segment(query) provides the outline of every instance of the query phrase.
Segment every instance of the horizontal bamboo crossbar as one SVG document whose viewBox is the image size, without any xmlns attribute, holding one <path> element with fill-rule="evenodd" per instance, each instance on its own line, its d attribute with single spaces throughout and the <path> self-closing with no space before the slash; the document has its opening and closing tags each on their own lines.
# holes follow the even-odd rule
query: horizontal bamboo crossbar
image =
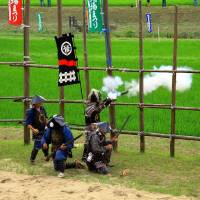
<svg viewBox="0 0 200 200">
<path fill-rule="evenodd" d="M 27 100 L 31 98 L 31 97 L 15 96 L 11 96 L 13 97 L 0 97 L 0 100 L 5 100 L 3 99 L 7 100 L 5 99 L 17 100 L 15 99 L 20 100 L 27 99 Z"/>
<path fill-rule="evenodd" d="M 23 62 L 0 62 L 0 65 L 23 65 Z"/>
<path fill-rule="evenodd" d="M 114 132 L 115 133 L 119 133 L 123 135 L 129 135 L 138 136 L 142 135 L 151 137 L 166 138 L 172 138 L 184 140 L 200 141 L 200 137 L 192 136 L 175 135 L 160 133 L 145 132 L 141 133 L 138 131 L 119 130 L 115 129 Z M 69 127 L 73 130 L 85 131 L 85 127 L 81 125 L 69 125 Z M 0 122 L 16 122 L 21 123 L 25 121 L 22 119 L 0 119 Z"/>
<path fill-rule="evenodd" d="M 145 133 L 141 133 L 145 136 L 153 137 L 166 138 L 171 138 L 173 137 L 175 139 L 187 140 L 200 141 L 200 137 L 192 136 L 175 135 L 167 134 L 155 133 L 149 132 L 143 132 Z M 121 135 L 122 134 L 127 135 L 140 135 L 142 134 L 136 131 L 122 131 Z"/>
<path fill-rule="evenodd" d="M 147 72 L 158 73 L 198 73 L 196 74 L 200 73 L 200 70 L 178 70 L 180 69 L 174 70 L 162 70 L 154 69 L 150 70 L 146 69 L 142 70 L 138 69 L 122 68 L 117 68 L 97 67 L 80 67 L 77 69 L 87 71 L 87 70 L 94 71 L 112 71 L 129 72 L 144 72 L 149 73 Z M 41 68 L 46 69 L 44 68 L 51 69 L 58 69 L 58 66 L 51 65 L 33 64 L 23 64 L 18 63 L 20 64 L 10 64 L 10 66 L 17 67 L 24 67 Z"/>
<path fill-rule="evenodd" d="M 22 61 L 24 62 L 20 61 L 12 61 L 8 62 L 0 62 L 0 65 L 12 65 L 10 66 L 14 65 L 18 66 L 17 65 L 21 66 L 25 66 L 27 64 L 34 63 L 31 61 Z"/>
<path fill-rule="evenodd" d="M 14 122 L 21 123 L 25 120 L 21 119 L 0 119 L 0 123 L 9 122 Z"/>
<path fill-rule="evenodd" d="M 173 106 L 170 104 L 154 104 L 142 103 L 144 104 L 138 103 L 132 103 L 116 102 L 112 102 L 111 105 L 122 106 L 126 105 L 127 106 L 136 106 L 140 108 L 154 108 L 165 109 L 169 109 L 174 110 L 172 109 L 179 110 L 187 110 L 200 111 L 200 107 L 187 107 L 177 106 Z M 63 102 L 64 103 L 81 104 L 86 104 L 87 102 L 88 101 L 80 100 L 63 100 L 54 99 L 50 100 L 46 100 L 45 103 L 59 103 Z M 31 101 L 31 98 L 33 97 L 13 96 L 15 97 L 0 97 L 0 100 L 4 100 L 9 99 L 13 100 L 17 102 L 20 102 Z"/>
</svg>

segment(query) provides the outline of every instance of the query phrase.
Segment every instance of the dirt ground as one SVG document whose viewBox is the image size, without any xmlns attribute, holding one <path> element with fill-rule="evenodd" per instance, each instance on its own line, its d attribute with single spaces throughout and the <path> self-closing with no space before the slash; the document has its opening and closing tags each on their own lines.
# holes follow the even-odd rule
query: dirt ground
<svg viewBox="0 0 200 200">
<path fill-rule="evenodd" d="M 17 139 L 23 139 L 23 128 L 22 126 L 20 127 L 0 127 L 0 140 L 4 140 Z"/>
<path fill-rule="evenodd" d="M 66 178 L 62 179 L 56 177 L 50 176 L 33 176 L 21 174 L 17 174 L 14 172 L 0 171 L 0 200 L 60 200 L 64 200 L 69 198 L 71 200 L 121 200 L 188 200 L 194 200 L 194 198 L 187 197 L 183 196 L 179 197 L 174 197 L 170 195 L 165 194 L 153 193 L 142 191 L 137 190 L 133 188 L 128 188 L 120 186 L 113 186 L 100 183 L 99 182 L 91 183 L 75 180 L 71 180 Z M 0 127 L 0 140 L 23 139 L 22 128 L 8 127 Z"/>
<path fill-rule="evenodd" d="M 135 189 L 130 189 L 123 187 L 117 186 L 103 185 L 99 183 L 88 183 L 66 179 L 61 179 L 56 177 L 44 176 L 33 176 L 18 174 L 11 172 L 0 171 L 0 200 L 45 200 L 61 200 L 65 199 L 76 200 L 80 199 L 87 200 L 115 200 L 152 200 L 192 200 L 192 198 L 184 197 L 173 197 L 169 195 L 165 195 L 161 194 L 144 192 L 145 191 L 139 191 Z"/>
</svg>

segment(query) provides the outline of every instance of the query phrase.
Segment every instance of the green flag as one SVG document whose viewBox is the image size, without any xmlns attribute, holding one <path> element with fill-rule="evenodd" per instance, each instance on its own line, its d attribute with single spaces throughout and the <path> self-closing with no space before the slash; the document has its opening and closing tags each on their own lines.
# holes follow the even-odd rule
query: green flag
<svg viewBox="0 0 200 200">
<path fill-rule="evenodd" d="M 100 0 L 88 0 L 88 26 L 89 32 L 101 32 L 102 30 L 102 22 L 101 9 L 101 5 Z"/>
<path fill-rule="evenodd" d="M 35 14 L 37 15 L 38 28 L 38 32 L 42 32 L 43 30 L 43 25 L 42 18 L 42 14 L 40 13 Z"/>
</svg>

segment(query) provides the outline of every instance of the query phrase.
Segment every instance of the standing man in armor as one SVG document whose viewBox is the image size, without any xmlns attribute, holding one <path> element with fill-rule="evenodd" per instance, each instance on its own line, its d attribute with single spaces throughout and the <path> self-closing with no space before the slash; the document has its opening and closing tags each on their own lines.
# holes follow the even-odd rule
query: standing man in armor
<svg viewBox="0 0 200 200">
<path fill-rule="evenodd" d="M 82 159 L 84 161 L 86 161 L 87 147 L 88 142 L 88 138 L 91 132 L 94 131 L 93 123 L 97 123 L 100 122 L 100 114 L 102 110 L 110 105 L 112 101 L 111 99 L 107 97 L 105 100 L 101 101 L 101 95 L 100 91 L 96 90 L 97 89 L 92 89 L 88 97 L 88 103 L 86 104 L 85 115 L 85 121 L 86 127 L 85 131 L 86 137 L 85 141 L 83 154 Z"/>
<path fill-rule="evenodd" d="M 32 108 L 28 109 L 26 115 L 27 115 L 26 120 L 26 124 L 28 128 L 32 131 L 32 137 L 34 141 L 34 145 L 31 153 L 30 160 L 31 164 L 35 164 L 35 160 L 39 150 L 41 149 L 41 139 L 43 135 L 45 130 L 45 126 L 47 125 L 47 114 L 42 104 L 46 99 L 41 96 L 36 95 L 36 96 L 33 97 L 32 102 Z M 48 155 L 48 148 L 45 150 L 42 149 L 43 152 L 45 157 L 49 156 Z"/>
<path fill-rule="evenodd" d="M 102 122 L 95 124 L 97 128 L 97 129 L 91 133 L 88 139 L 88 147 L 86 163 L 88 167 L 89 170 L 92 171 L 102 174 L 107 174 L 109 173 L 108 166 L 110 159 L 113 146 L 111 145 L 116 141 L 116 137 L 113 137 L 111 141 L 107 141 L 106 138 L 106 133 L 110 132 L 112 130 L 111 129 L 108 123 L 104 122 Z"/>
<path fill-rule="evenodd" d="M 61 115 L 54 115 L 48 124 L 48 128 L 47 128 L 43 137 L 42 140 L 43 149 L 48 149 L 48 145 L 52 143 L 52 156 L 54 165 L 54 169 L 59 172 L 57 177 L 61 178 L 64 177 L 64 170 L 67 168 L 83 168 L 83 166 L 80 162 L 76 161 L 72 163 L 66 163 L 66 161 L 68 157 L 72 158 L 72 153 L 71 151 L 74 145 L 74 138 L 71 131 L 67 125 L 65 124 L 64 119 Z"/>
</svg>

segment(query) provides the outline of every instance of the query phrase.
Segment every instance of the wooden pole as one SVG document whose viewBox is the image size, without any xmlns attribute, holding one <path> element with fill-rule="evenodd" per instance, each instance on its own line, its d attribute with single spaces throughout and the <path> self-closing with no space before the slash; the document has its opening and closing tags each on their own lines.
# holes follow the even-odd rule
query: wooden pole
<svg viewBox="0 0 200 200">
<path fill-rule="evenodd" d="M 142 17 L 142 4 L 141 0 L 139 0 L 139 70 L 140 68 L 139 77 L 139 100 L 140 104 L 143 104 L 144 102 L 144 74 L 143 69 L 144 71 L 143 62 L 143 34 Z M 144 108 L 142 107 L 140 107 L 139 114 L 139 119 L 140 119 L 139 123 L 140 141 L 140 152 L 142 152 L 142 154 L 145 150 L 145 145 L 144 128 Z"/>
<path fill-rule="evenodd" d="M 108 4 L 108 0 L 103 0 L 103 4 L 104 20 L 104 26 L 105 36 L 106 54 L 107 72 L 108 75 L 111 76 L 112 76 L 112 70 L 108 70 L 111 69 L 112 69 L 112 56 L 111 47 L 110 30 L 109 21 Z M 115 129 L 116 125 L 115 113 L 115 109 L 114 105 L 110 105 L 109 110 L 110 124 L 112 129 Z M 118 145 L 116 141 L 113 145 L 113 148 L 116 152 Z M 113 136 L 115 135 L 111 135 L 111 139 Z"/>
<path fill-rule="evenodd" d="M 142 71 L 140 69 L 126 68 L 110 68 L 108 69 L 104 67 L 106 66 L 100 67 L 88 66 L 87 69 L 89 71 L 106 71 L 107 73 L 107 70 L 114 71 L 130 73 L 137 73 Z M 148 72 L 165 73 L 189 73 L 200 74 L 200 70 L 172 70 L 157 70 L 151 69 L 153 70 L 144 69 L 143 72 Z M 53 69 L 57 70 L 59 66 L 55 65 L 37 64 L 27 64 L 29 63 L 25 64 L 27 67 L 36 68 L 49 69 Z M 2 62 L 5 64 L 2 64 L 3 65 L 7 65 L 7 64 L 11 66 L 12 67 L 24 67 L 24 64 L 22 63 L 8 62 L 10 63 L 4 62 L 6 63 Z M 85 70 L 86 67 L 79 67 L 79 70 Z M 1 63 L 0 61 L 0 67 L 1 65 Z"/>
<path fill-rule="evenodd" d="M 57 31 L 58 37 L 61 37 L 62 35 L 62 0 L 57 0 L 57 18 L 58 28 L 57 26 L 58 30 Z M 65 117 L 64 112 L 64 108 L 65 110 L 63 101 L 64 99 L 64 86 L 61 86 L 60 89 L 60 114 L 64 117 Z"/>
<path fill-rule="evenodd" d="M 86 0 L 83 0 L 83 40 L 84 56 L 84 63 L 85 79 L 86 95 L 86 99 L 87 99 L 90 92 L 90 86 L 89 71 L 87 70 L 88 66 L 88 58 L 87 43 L 87 35 L 86 20 Z"/>
<path fill-rule="evenodd" d="M 28 62 L 30 60 L 29 55 L 29 31 L 30 25 L 29 27 L 30 15 L 30 0 L 26 0 L 25 2 L 24 13 L 24 62 Z M 29 97 L 30 89 L 29 83 L 30 81 L 30 71 L 28 66 L 27 68 L 24 64 L 24 97 Z M 26 127 L 28 126 L 24 126 L 24 144 L 26 145 L 30 144 L 30 130 Z M 29 107 L 30 103 L 27 101 L 25 101 L 24 104 L 24 118 L 26 118 L 26 111 Z"/>
<path fill-rule="evenodd" d="M 109 23 L 108 6 L 108 0 L 104 0 L 103 6 L 104 16 L 104 22 L 105 36 L 106 52 L 106 58 L 107 68 L 108 68 L 107 72 L 109 76 L 112 76 L 112 71 L 108 69 L 111 68 L 112 68 L 112 57 L 111 48 L 110 31 Z M 109 108 L 110 120 L 110 124 L 113 129 L 115 128 L 115 108 L 114 106 L 110 106 Z"/>
<path fill-rule="evenodd" d="M 173 137 L 176 133 L 176 108 L 175 110 L 176 102 L 176 73 L 175 71 L 172 75 L 172 102 L 171 119 L 171 130 L 170 147 L 170 156 L 173 157 L 174 157 L 175 151 L 175 138 Z M 177 49 L 178 31 L 178 9 L 176 5 L 175 7 L 174 24 L 174 40 L 173 57 L 173 70 L 176 70 L 177 68 Z M 173 108 L 174 106 L 174 110 Z"/>
</svg>

